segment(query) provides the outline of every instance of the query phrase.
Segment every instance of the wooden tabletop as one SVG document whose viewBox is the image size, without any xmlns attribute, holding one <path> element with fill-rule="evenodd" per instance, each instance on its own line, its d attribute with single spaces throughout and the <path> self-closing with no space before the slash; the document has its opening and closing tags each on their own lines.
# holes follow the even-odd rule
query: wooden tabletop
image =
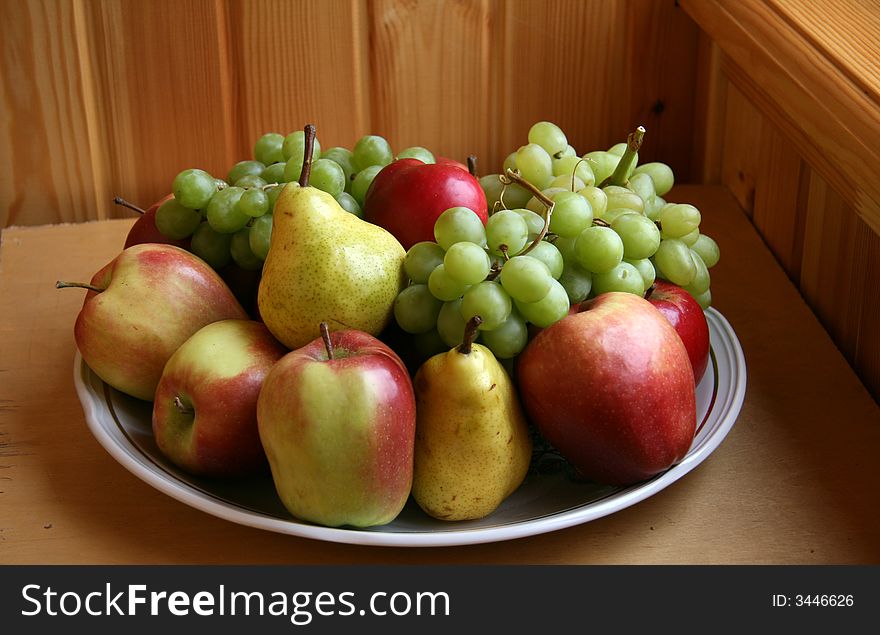
<svg viewBox="0 0 880 635">
<path fill-rule="evenodd" d="M 82 302 L 82 292 L 54 289 L 56 279 L 86 279 L 118 253 L 132 221 L 121 220 L 3 230 L 0 252 L 0 563 L 607 563 L 880 563 L 880 408 L 863 387 L 726 190 L 711 187 L 678 187 L 669 199 L 695 203 L 703 212 L 703 230 L 714 237 L 722 248 L 722 261 L 712 270 L 714 306 L 730 321 L 743 347 L 749 372 L 745 402 L 735 425 L 718 449 L 699 467 L 650 499 L 599 520 L 530 538 L 463 547 L 425 548 L 364 547 L 305 539 L 245 527 L 202 513 L 153 489 L 118 464 L 89 433 L 73 384 L 73 322 Z"/>
</svg>

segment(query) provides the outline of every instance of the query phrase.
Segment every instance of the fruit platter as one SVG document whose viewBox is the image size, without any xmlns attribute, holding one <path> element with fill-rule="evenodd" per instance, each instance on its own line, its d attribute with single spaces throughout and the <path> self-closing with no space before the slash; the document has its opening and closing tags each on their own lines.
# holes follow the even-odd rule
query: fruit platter
<svg viewBox="0 0 880 635">
<path fill-rule="evenodd" d="M 382 136 L 365 135 L 350 148 L 321 148 L 315 127 L 260 136 L 250 158 L 236 163 L 222 179 L 196 167 L 180 171 L 162 200 L 141 211 L 117 257 L 84 282 L 57 282 L 58 288 L 85 288 L 85 298 L 73 328 L 78 349 L 73 377 L 91 433 L 117 462 L 150 485 L 185 504 L 234 523 L 320 540 L 374 545 L 439 546 L 499 541 L 553 531 L 618 512 L 662 490 L 699 465 L 720 445 L 736 420 L 745 395 L 746 365 L 734 329 L 712 305 L 710 270 L 721 258 L 717 242 L 700 230 L 701 211 L 687 202 L 669 202 L 675 175 L 663 162 L 638 163 L 645 132 L 641 126 L 612 148 L 578 154 L 558 125 L 540 120 L 496 171 L 478 176 L 474 156 L 462 163 L 414 146 L 396 153 Z"/>
</svg>

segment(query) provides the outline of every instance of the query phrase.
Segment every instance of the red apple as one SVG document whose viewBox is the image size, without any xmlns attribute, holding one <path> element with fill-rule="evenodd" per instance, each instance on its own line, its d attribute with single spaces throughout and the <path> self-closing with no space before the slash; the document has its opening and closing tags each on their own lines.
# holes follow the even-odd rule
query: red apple
<svg viewBox="0 0 880 635">
<path fill-rule="evenodd" d="M 165 201 L 173 197 L 173 194 L 168 194 L 148 208 L 141 214 L 132 226 L 129 231 L 124 244 L 124 249 L 136 244 L 150 243 L 167 244 L 173 245 L 189 250 L 190 238 L 177 240 L 169 238 L 161 233 L 156 226 L 155 221 L 155 216 L 158 209 Z"/>
<path fill-rule="evenodd" d="M 707 369 L 710 355 L 710 338 L 708 324 L 703 309 L 690 293 L 675 284 L 658 278 L 652 289 L 646 297 L 669 321 L 681 338 L 687 350 L 693 370 L 695 382 L 699 383 Z"/>
<path fill-rule="evenodd" d="M 695 390 L 692 369 L 682 341 L 667 320 L 647 301 L 638 295 L 620 292 L 609 292 L 582 303 L 580 312 L 569 315 L 537 334 L 520 355 L 517 367 L 519 392 L 528 416 L 544 437 L 586 478 L 609 485 L 627 485 L 647 479 L 669 468 L 684 457 L 692 442 L 696 424 Z"/>
<path fill-rule="evenodd" d="M 247 315 L 226 284 L 210 266 L 192 253 L 171 245 L 144 243 L 126 249 L 94 275 L 89 284 L 58 282 L 57 287 L 75 286 L 89 289 L 74 326 L 75 341 L 85 362 L 105 383 L 127 394 L 148 401 L 152 400 L 165 364 L 177 348 L 204 325 L 223 319 L 246 319 Z"/>
<path fill-rule="evenodd" d="M 434 159 L 436 164 L 445 165 L 450 165 L 464 170 L 469 172 L 467 165 L 461 162 L 447 157 L 442 156 L 438 156 Z"/>
<path fill-rule="evenodd" d="M 328 526 L 350 525 L 364 527 L 388 523 L 400 513 L 409 496 L 412 482 L 416 415 L 414 393 L 410 377 L 402 361 L 389 347 L 365 332 L 351 329 L 327 333 L 326 324 L 322 324 L 322 337 L 285 355 L 272 369 L 265 381 L 258 400 L 257 411 L 260 436 L 268 458 L 277 492 L 287 509 L 297 518 Z"/>
<path fill-rule="evenodd" d="M 153 434 L 160 451 L 174 464 L 192 474 L 217 478 L 232 478 L 244 476 L 265 468 L 267 464 L 257 428 L 256 404 L 264 379 L 272 367 L 287 351 L 269 332 L 265 325 L 255 321 L 233 319 L 214 322 L 198 330 L 175 351 L 165 366 L 155 394 L 152 419 Z"/>
<path fill-rule="evenodd" d="M 375 177 L 365 195 L 364 208 L 364 219 L 384 228 L 394 235 L 407 250 L 418 241 L 434 241 L 434 224 L 438 216 L 448 208 L 460 206 L 472 209 L 486 223 L 488 214 L 485 194 L 477 179 L 464 170 L 447 163 L 426 164 L 416 159 L 400 159 L 383 168 Z"/>
</svg>

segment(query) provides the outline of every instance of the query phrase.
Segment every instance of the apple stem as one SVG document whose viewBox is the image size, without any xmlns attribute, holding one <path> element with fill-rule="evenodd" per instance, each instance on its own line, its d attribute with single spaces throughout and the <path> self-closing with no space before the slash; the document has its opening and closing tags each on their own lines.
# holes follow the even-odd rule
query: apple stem
<svg viewBox="0 0 880 635">
<path fill-rule="evenodd" d="M 307 124 L 304 128 L 304 148 L 303 165 L 299 181 L 300 187 L 307 187 L 309 182 L 315 138 L 316 136 L 316 129 L 314 124 Z"/>
<path fill-rule="evenodd" d="M 538 189 L 535 185 L 526 180 L 520 175 L 518 171 L 508 168 L 503 174 L 499 175 L 502 183 L 506 186 L 515 183 L 523 187 L 532 193 L 546 208 L 544 216 L 544 224 L 541 231 L 532 243 L 517 255 L 526 255 L 532 250 L 542 241 L 549 231 L 550 221 L 555 202 Z"/>
<path fill-rule="evenodd" d="M 134 204 L 129 202 L 122 198 L 117 196 L 113 200 L 114 204 L 122 206 L 132 210 L 142 215 L 145 213 L 145 210 Z"/>
<path fill-rule="evenodd" d="M 473 343 L 477 336 L 479 326 L 483 320 L 479 315 L 475 315 L 468 320 L 464 330 L 463 341 L 456 349 L 460 354 L 467 355 L 471 353 Z"/>
<path fill-rule="evenodd" d="M 471 175 L 476 178 L 477 176 L 476 169 L 477 157 L 474 155 L 469 155 L 467 158 L 467 164 L 468 170 Z"/>
<path fill-rule="evenodd" d="M 321 322 L 319 326 L 321 335 L 327 354 L 329 360 L 334 360 L 334 348 L 330 336 L 329 328 L 327 322 Z"/>
<path fill-rule="evenodd" d="M 636 130 L 628 135 L 625 150 L 612 174 L 603 181 L 600 185 L 600 188 L 610 184 L 624 186 L 628 179 L 628 172 L 632 167 L 642 143 L 646 131 L 644 127 L 639 125 Z"/>
<path fill-rule="evenodd" d="M 190 415 L 194 414 L 195 410 L 191 407 L 186 405 L 179 396 L 175 396 L 173 400 L 174 405 L 181 414 Z"/>
<path fill-rule="evenodd" d="M 64 288 L 84 288 L 94 292 L 99 293 L 103 292 L 105 289 L 86 283 L 57 281 L 55 286 L 59 289 Z"/>
</svg>

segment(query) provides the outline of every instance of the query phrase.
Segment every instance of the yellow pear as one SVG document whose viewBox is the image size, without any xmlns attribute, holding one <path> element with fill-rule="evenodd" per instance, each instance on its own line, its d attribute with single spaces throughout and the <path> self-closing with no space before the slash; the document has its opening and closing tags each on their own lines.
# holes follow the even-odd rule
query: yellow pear
<svg viewBox="0 0 880 635">
<path fill-rule="evenodd" d="M 393 318 L 393 302 L 406 283 L 403 265 L 405 250 L 394 236 L 381 227 L 362 220 L 343 209 L 331 195 L 308 185 L 289 183 L 284 187 L 274 206 L 272 236 L 258 291 L 258 305 L 261 318 L 275 337 L 290 349 L 299 348 L 320 336 L 320 322 L 327 322 L 331 330 L 356 329 L 377 336 Z M 308 168 L 304 166 L 303 173 L 307 184 Z"/>
<path fill-rule="evenodd" d="M 468 324 L 463 345 L 431 357 L 417 371 L 414 382 L 417 418 L 414 457 L 413 497 L 422 509 L 433 517 L 444 520 L 465 520 L 481 518 L 490 514 L 519 487 L 527 475 L 532 453 L 532 442 L 526 421 L 510 377 L 489 349 L 479 344 L 472 344 L 479 321 L 475 318 Z"/>
</svg>

